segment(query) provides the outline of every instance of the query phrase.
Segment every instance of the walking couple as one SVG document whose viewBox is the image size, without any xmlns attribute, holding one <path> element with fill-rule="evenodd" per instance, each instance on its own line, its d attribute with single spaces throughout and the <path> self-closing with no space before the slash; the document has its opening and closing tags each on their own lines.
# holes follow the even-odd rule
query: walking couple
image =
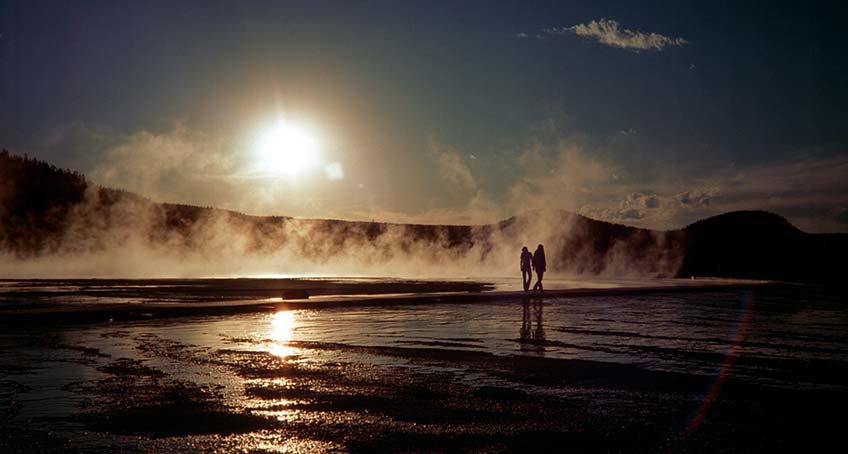
<svg viewBox="0 0 848 454">
<path fill-rule="evenodd" d="M 522 272 L 522 276 L 524 291 L 529 291 L 532 278 L 531 270 L 535 270 L 538 279 L 536 283 L 533 287 L 533 291 L 543 291 L 542 281 L 543 275 L 546 270 L 546 260 L 543 245 L 539 244 L 535 252 L 531 254 L 525 245 L 522 249 L 520 260 L 520 267 Z"/>
</svg>

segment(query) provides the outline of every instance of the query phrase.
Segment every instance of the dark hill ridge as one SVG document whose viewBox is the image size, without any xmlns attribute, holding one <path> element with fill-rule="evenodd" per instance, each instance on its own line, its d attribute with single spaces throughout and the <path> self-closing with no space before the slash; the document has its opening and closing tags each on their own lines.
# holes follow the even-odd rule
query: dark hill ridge
<svg viewBox="0 0 848 454">
<path fill-rule="evenodd" d="M 682 230 L 683 234 L 685 255 L 678 275 L 717 276 L 815 282 L 843 282 L 844 261 L 848 252 L 848 234 L 808 234 L 798 229 L 781 216 L 763 211 L 738 211 L 720 215 L 696 222 Z"/>
<path fill-rule="evenodd" d="M 22 259 L 52 254 L 92 253 L 119 247 L 132 240 L 179 255 L 199 250 L 212 259 L 221 255 L 220 248 L 236 249 L 237 254 L 273 254 L 282 251 L 320 263 L 354 257 L 366 264 L 388 263 L 410 257 L 438 264 L 482 267 L 502 266 L 511 271 L 523 238 L 534 238 L 546 245 L 549 269 L 584 274 L 631 274 L 663 276 L 708 276 L 838 282 L 841 260 L 848 251 L 848 234 L 805 234 L 778 215 L 757 211 L 729 213 L 700 221 L 680 230 L 661 232 L 598 221 L 560 210 L 530 212 L 490 225 L 431 225 L 308 219 L 273 216 L 253 216 L 216 208 L 154 202 L 127 191 L 103 188 L 88 182 L 83 175 L 33 159 L 4 152 L 0 153 L 0 251 Z"/>
</svg>

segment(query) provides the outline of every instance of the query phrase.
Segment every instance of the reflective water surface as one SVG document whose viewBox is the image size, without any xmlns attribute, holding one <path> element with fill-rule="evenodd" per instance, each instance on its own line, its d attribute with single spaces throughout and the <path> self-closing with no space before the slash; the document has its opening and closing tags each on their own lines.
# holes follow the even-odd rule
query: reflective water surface
<svg viewBox="0 0 848 454">
<path fill-rule="evenodd" d="M 621 431 L 644 431 L 644 450 L 669 447 L 701 432 L 710 439 L 738 436 L 740 422 L 724 428 L 722 420 L 744 419 L 751 406 L 802 393 L 799 403 L 781 405 L 790 413 L 806 399 L 819 405 L 845 400 L 848 363 L 848 311 L 841 297 L 809 291 L 765 289 L 637 296 L 525 299 L 505 303 L 392 306 L 325 309 L 46 328 L 9 328 L 0 338 L 0 396 L 11 404 L 6 418 L 11 424 L 43 431 L 82 449 L 163 451 L 218 450 L 313 451 L 417 445 L 428 451 L 427 436 L 464 449 L 511 447 L 516 433 L 587 433 L 611 423 Z M 157 426 L 148 416 L 183 413 L 198 422 L 195 428 L 181 420 Z M 777 429 L 770 423 L 749 428 L 761 437 Z M 372 430 L 390 434 L 373 442 Z"/>
</svg>

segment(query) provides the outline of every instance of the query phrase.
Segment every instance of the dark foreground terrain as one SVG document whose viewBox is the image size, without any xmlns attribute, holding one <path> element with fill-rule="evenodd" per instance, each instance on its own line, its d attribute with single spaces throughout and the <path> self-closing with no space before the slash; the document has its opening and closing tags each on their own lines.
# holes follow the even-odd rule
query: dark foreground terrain
<svg viewBox="0 0 848 454">
<path fill-rule="evenodd" d="M 4 411 L 0 442 L 4 452 L 122 450 L 164 451 L 340 449 L 356 451 L 520 451 L 561 446 L 577 452 L 784 452 L 823 451 L 841 429 L 841 419 L 823 411 L 843 408 L 845 396 L 825 392 L 791 391 L 726 383 L 708 410 L 710 415 L 693 428 L 686 424 L 711 386 L 710 380 L 678 374 L 646 372 L 635 367 L 581 361 L 538 358 L 501 358 L 479 353 L 420 348 L 359 348 L 350 346 L 294 343 L 293 347 L 336 356 L 369 354 L 405 361 L 406 366 L 389 368 L 349 361 L 313 364 L 288 361 L 267 353 L 222 349 L 210 355 L 186 357 L 186 345 L 150 343 L 146 348 L 183 360 L 226 368 L 245 383 L 242 408 L 228 407 L 220 389 L 175 378 L 166 372 L 126 358 L 107 358 L 95 350 L 79 350 L 79 362 L 92 362 L 96 356 L 101 377 L 91 382 L 68 382 L 63 391 L 84 393 L 90 396 L 77 413 L 58 423 L 79 425 L 95 439 L 82 446 L 52 431 L 34 429 L 14 423 L 15 401 Z M 452 368 L 480 371 L 528 388 L 467 385 L 455 380 Z M 568 396 L 536 394 L 537 388 L 583 390 Z M 3 365 L 6 380 L 26 370 Z M 3 389 L 5 400 L 15 390 Z"/>
</svg>

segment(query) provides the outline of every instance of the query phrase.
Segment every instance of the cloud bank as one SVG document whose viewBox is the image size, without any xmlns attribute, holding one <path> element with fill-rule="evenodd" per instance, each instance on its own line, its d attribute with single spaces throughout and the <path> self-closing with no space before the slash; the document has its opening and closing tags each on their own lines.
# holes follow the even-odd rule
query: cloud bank
<svg viewBox="0 0 848 454">
<path fill-rule="evenodd" d="M 579 24 L 568 27 L 555 27 L 543 30 L 549 34 L 565 34 L 570 33 L 594 39 L 609 46 L 633 50 L 654 50 L 661 51 L 668 47 L 684 46 L 688 41 L 681 37 L 670 37 L 652 32 L 645 32 L 621 28 L 620 23 L 615 20 L 602 18 L 598 21 L 594 20 L 584 24 Z"/>
<path fill-rule="evenodd" d="M 845 216 L 840 216 L 848 206 L 848 182 L 843 178 L 848 170 L 848 156 L 837 155 L 833 156 L 798 156 L 774 162 L 740 167 L 699 168 L 697 174 L 685 173 L 675 179 L 658 181 L 648 185 L 623 181 L 611 189 L 604 200 L 585 204 L 579 208 L 579 213 L 598 219 L 657 229 L 670 229 L 682 227 L 701 219 L 730 211 L 745 210 L 766 210 L 782 215 L 799 228 L 809 232 L 845 232 L 848 228 Z"/>
<path fill-rule="evenodd" d="M 439 184 L 466 190 L 466 205 L 455 207 L 452 212 L 442 211 L 423 212 L 418 219 L 438 219 L 440 223 L 456 220 L 452 215 L 475 212 L 475 218 L 491 222 L 510 215 L 541 209 L 563 209 L 595 219 L 657 230 L 671 230 L 681 228 L 702 219 L 731 211 L 744 210 L 766 210 L 782 215 L 801 229 L 810 232 L 845 232 L 848 228 L 848 181 L 844 177 L 848 169 L 848 155 L 798 155 L 780 160 L 743 166 L 728 165 L 718 166 L 702 165 L 689 170 L 658 162 L 654 163 L 660 174 L 646 178 L 601 146 L 592 146 L 569 140 L 563 140 L 556 144 L 531 146 L 504 160 L 502 165 L 512 171 L 510 180 L 502 181 L 500 188 L 483 185 L 485 175 L 477 174 L 461 161 L 459 151 L 435 157 L 442 166 Z M 467 190 L 472 181 L 476 190 Z"/>
</svg>

